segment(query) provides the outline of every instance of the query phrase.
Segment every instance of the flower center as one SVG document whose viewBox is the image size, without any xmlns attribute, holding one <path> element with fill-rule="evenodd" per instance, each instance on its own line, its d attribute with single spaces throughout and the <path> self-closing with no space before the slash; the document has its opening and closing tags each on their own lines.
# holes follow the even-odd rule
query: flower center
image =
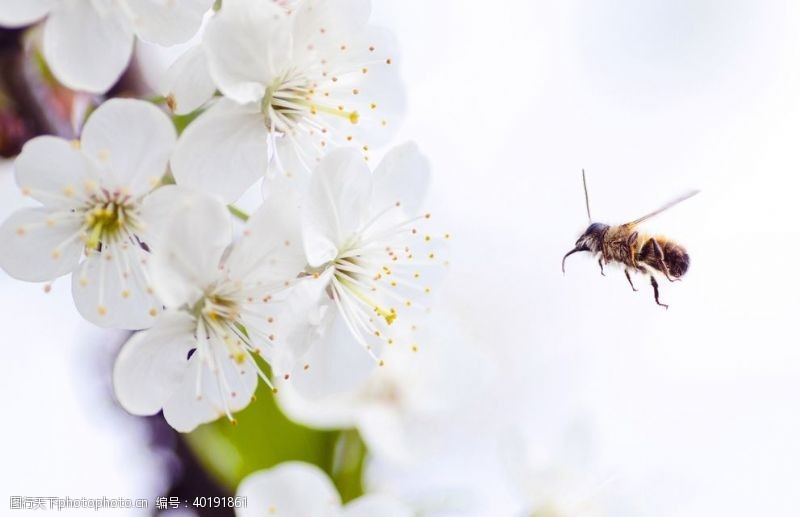
<svg viewBox="0 0 800 517">
<path fill-rule="evenodd" d="M 313 100 L 317 93 L 315 84 L 310 81 L 298 72 L 287 72 L 266 88 L 261 104 L 261 110 L 266 127 L 281 134 L 290 133 L 297 129 L 315 130 L 326 127 L 316 117 L 317 113 L 322 113 L 343 118 L 354 124 L 359 122 L 360 117 L 357 111 L 348 111 L 341 105 L 335 106 Z"/>
<path fill-rule="evenodd" d="M 136 217 L 136 207 L 129 195 L 118 192 L 111 192 L 103 190 L 97 194 L 92 194 L 87 203 L 84 215 L 84 223 L 83 227 L 85 238 L 85 247 L 87 251 L 92 250 L 101 251 L 103 244 L 108 244 L 120 241 L 122 238 L 130 236 L 130 231 L 139 227 Z"/>
<path fill-rule="evenodd" d="M 198 319 L 203 318 L 207 324 L 212 325 L 222 324 L 234 322 L 238 319 L 238 311 L 236 302 L 226 298 L 216 295 L 208 295 L 197 301 L 193 309 L 194 314 Z"/>
<path fill-rule="evenodd" d="M 373 301 L 369 294 L 375 288 L 369 288 L 364 285 L 365 280 L 359 272 L 363 267 L 359 262 L 357 256 L 346 256 L 337 258 L 333 261 L 333 265 L 336 270 L 335 277 L 345 289 L 359 300 L 370 306 L 375 313 L 386 321 L 387 325 L 391 325 L 397 317 L 397 311 L 394 307 L 385 308 Z"/>
<path fill-rule="evenodd" d="M 230 421 L 235 423 L 229 402 L 237 396 L 236 387 L 239 383 L 231 376 L 236 371 L 243 375 L 248 367 L 253 368 L 256 373 L 273 391 L 278 392 L 253 356 L 261 356 L 262 350 L 253 344 L 253 339 L 273 341 L 274 335 L 266 335 L 254 327 L 245 325 L 248 310 L 247 306 L 220 292 L 217 286 L 194 303 L 188 310 L 196 320 L 195 336 L 197 347 L 189 357 L 190 360 L 195 354 L 204 366 L 198 369 L 195 389 L 198 400 L 202 398 L 202 378 L 204 369 L 211 372 L 218 390 L 222 408 Z M 224 367 L 227 361 L 233 362 L 234 370 Z"/>
</svg>

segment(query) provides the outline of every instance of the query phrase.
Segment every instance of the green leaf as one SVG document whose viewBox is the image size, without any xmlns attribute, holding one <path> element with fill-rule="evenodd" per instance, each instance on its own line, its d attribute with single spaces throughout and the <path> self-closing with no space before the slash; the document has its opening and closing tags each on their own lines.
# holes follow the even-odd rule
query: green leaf
<svg viewBox="0 0 800 517">
<path fill-rule="evenodd" d="M 287 461 L 302 461 L 317 465 L 331 477 L 345 502 L 363 494 L 362 478 L 366 448 L 356 430 L 332 431 L 322 431 L 311 429 L 291 421 L 281 412 L 270 389 L 263 383 L 259 383 L 256 398 L 246 409 L 236 414 L 236 425 L 224 418 L 202 426 L 183 437 L 202 465 L 225 487 L 233 494 L 240 481 L 252 472 L 272 467 Z"/>
<path fill-rule="evenodd" d="M 202 108 L 194 111 L 190 113 L 183 115 L 173 115 L 172 118 L 174 124 L 177 132 L 180 135 L 192 121 L 198 117 L 204 111 Z"/>
</svg>

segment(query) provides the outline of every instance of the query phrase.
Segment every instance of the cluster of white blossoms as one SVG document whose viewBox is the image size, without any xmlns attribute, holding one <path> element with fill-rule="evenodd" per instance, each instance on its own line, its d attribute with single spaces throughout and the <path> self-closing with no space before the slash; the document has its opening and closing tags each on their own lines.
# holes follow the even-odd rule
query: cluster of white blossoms
<svg viewBox="0 0 800 517">
<path fill-rule="evenodd" d="M 135 37 L 160 45 L 167 46 L 185 42 L 195 35 L 214 0 L 0 0 L 0 27 L 21 27 L 43 20 L 43 53 L 50 68 L 59 82 L 72 89 L 94 93 L 106 92 L 126 69 L 133 53 Z"/>
<path fill-rule="evenodd" d="M 170 163 L 177 182 L 216 193 L 228 201 L 233 201 L 266 173 L 270 178 L 280 174 L 303 179 L 332 147 L 346 146 L 358 148 L 365 156 L 372 147 L 389 141 L 405 102 L 396 66 L 397 49 L 391 34 L 368 24 L 370 0 L 308 0 L 288 3 L 267 1 L 226 0 L 222 9 L 209 22 L 200 44 L 181 57 L 166 74 L 162 88 L 170 108 L 177 113 L 188 113 L 211 100 L 216 90 L 222 94 L 182 135 Z"/>
<path fill-rule="evenodd" d="M 373 170 L 365 151 L 389 139 L 404 96 L 394 64 L 395 48 L 390 35 L 368 24 L 369 2 L 352 0 L 305 0 L 297 2 L 226 0 L 214 6 L 200 44 L 179 58 L 167 75 L 166 103 L 173 112 L 198 114 L 179 137 L 167 111 L 143 100 L 111 99 L 102 104 L 87 118 L 78 141 L 45 136 L 28 141 L 15 164 L 16 180 L 23 193 L 39 205 L 16 212 L 0 226 L 0 265 L 11 277 L 45 283 L 71 273 L 73 298 L 82 316 L 99 326 L 139 331 L 122 347 L 113 371 L 114 390 L 122 406 L 138 416 L 162 412 L 172 427 L 183 432 L 223 416 L 230 419 L 252 401 L 259 377 L 274 390 L 287 381 L 309 396 L 332 393 L 367 378 L 390 346 L 415 351 L 417 322 L 428 310 L 431 291 L 443 268 L 438 247 L 444 235 L 432 236 L 427 228 L 431 215 L 420 211 L 430 169 L 414 143 L 393 148 Z M 45 17 L 44 55 L 58 78 L 70 86 L 92 90 L 106 89 L 127 63 L 133 34 L 166 44 L 191 38 L 211 5 L 211 1 L 163 2 L 154 0 L 4 1 L 0 23 L 20 25 Z M 229 205 L 258 180 L 263 180 L 263 205 L 248 217 Z M 129 40 L 125 48 L 99 44 L 84 24 L 85 39 L 66 31 L 75 17 L 84 17 L 98 32 Z M 92 48 L 93 55 L 68 56 L 79 43 Z M 96 53 L 107 52 L 121 58 L 112 65 Z M 56 36 L 70 40 L 70 45 L 51 45 Z"/>
</svg>

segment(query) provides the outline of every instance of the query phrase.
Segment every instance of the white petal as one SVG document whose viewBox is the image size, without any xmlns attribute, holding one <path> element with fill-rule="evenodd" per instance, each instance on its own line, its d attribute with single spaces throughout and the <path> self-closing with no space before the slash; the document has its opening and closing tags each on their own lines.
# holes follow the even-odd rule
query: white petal
<svg viewBox="0 0 800 517">
<path fill-rule="evenodd" d="M 374 404 L 362 408 L 357 417 L 357 426 L 362 437 L 372 453 L 377 457 L 399 464 L 409 464 L 416 460 L 415 450 L 408 441 L 405 424 L 409 416 L 401 412 L 399 405 L 383 404 Z"/>
<path fill-rule="evenodd" d="M 171 161 L 172 168 L 177 184 L 194 188 L 220 196 L 227 202 L 233 202 L 266 173 L 269 156 L 266 128 L 257 107 L 249 106 L 240 106 L 226 99 L 222 99 L 190 124 L 180 137 Z"/>
<path fill-rule="evenodd" d="M 84 245 L 81 239 L 83 219 L 79 216 L 70 215 L 58 216 L 45 208 L 26 208 L 16 212 L 0 225 L 0 267 L 13 277 L 22 280 L 38 282 L 52 280 L 73 270 L 80 260 Z"/>
<path fill-rule="evenodd" d="M 296 51 L 305 50 L 309 42 L 315 42 L 316 38 L 329 37 L 333 39 L 340 39 L 362 29 L 369 19 L 371 9 L 370 0 L 306 0 L 295 8 L 294 33 Z M 320 29 L 325 29 L 323 33 Z"/>
<path fill-rule="evenodd" d="M 324 472 L 313 465 L 300 462 L 285 462 L 271 469 L 259 471 L 248 476 L 240 483 L 236 495 L 247 499 L 248 503 L 246 508 L 236 508 L 236 517 L 260 517 L 266 515 L 301 517 L 334 517 L 341 514 L 341 500 L 333 484 Z"/>
<path fill-rule="evenodd" d="M 285 353 L 284 371 L 290 371 L 295 368 L 299 369 L 300 362 L 307 353 L 310 347 L 327 332 L 335 316 L 335 311 L 328 305 L 326 291 L 332 271 L 327 271 L 318 277 L 309 277 L 297 283 L 292 289 L 282 305 L 280 314 L 277 321 L 275 332 L 280 337 L 281 351 Z"/>
<path fill-rule="evenodd" d="M 342 517 L 413 517 L 414 512 L 400 501 L 387 495 L 377 494 L 368 494 L 352 501 L 344 507 L 344 512 Z"/>
<path fill-rule="evenodd" d="M 239 411 L 249 404 L 257 386 L 258 379 L 255 369 L 249 361 L 238 365 L 227 357 L 227 350 L 216 351 L 216 359 L 220 364 L 219 372 L 224 376 L 224 383 L 221 376 L 213 373 L 201 360 L 198 351 L 194 353 L 189 361 L 189 372 L 163 407 L 165 420 L 179 432 L 189 432 L 201 424 L 213 421 L 226 415 L 225 406 L 232 413 Z M 200 396 L 198 399 L 197 384 L 198 370 L 202 370 L 200 382 Z"/>
<path fill-rule="evenodd" d="M 300 229 L 300 211 L 298 195 L 288 189 L 284 189 L 280 194 L 271 197 L 255 212 L 251 215 L 246 225 L 243 237 L 233 248 L 226 262 L 227 268 L 232 279 L 246 283 L 260 282 L 264 285 L 282 286 L 286 281 L 294 281 L 305 268 L 305 262 Z"/>
<path fill-rule="evenodd" d="M 372 187 L 371 174 L 361 155 L 353 149 L 339 149 L 331 152 L 322 160 L 315 170 L 310 183 L 308 199 L 304 207 L 303 226 L 304 245 L 309 263 L 312 267 L 317 267 L 335 258 L 339 250 L 365 222 L 366 213 L 369 206 Z"/>
<path fill-rule="evenodd" d="M 97 9 L 95 3 L 84 0 L 63 0 L 53 8 L 45 23 L 44 36 L 44 54 L 48 64 L 58 80 L 69 88 L 96 93 L 102 93 L 109 89 L 127 67 L 133 48 L 134 39 L 130 24 L 121 11 L 111 6 L 101 12 Z"/>
<path fill-rule="evenodd" d="M 358 344 L 345 324 L 342 317 L 332 307 L 328 314 L 335 316 L 325 335 L 313 342 L 308 351 L 297 364 L 301 365 L 290 379 L 299 394 L 309 398 L 318 398 L 352 390 L 366 379 L 377 366 L 375 361 L 362 346 Z"/>
<path fill-rule="evenodd" d="M 185 42 L 194 36 L 199 29 L 204 15 L 211 7 L 213 0 L 124 0 L 132 17 L 133 29 L 138 36 L 147 41 L 161 45 L 167 46 Z"/>
<path fill-rule="evenodd" d="M 400 76 L 397 62 L 392 57 L 376 63 L 374 59 L 367 65 L 368 73 L 363 74 L 358 71 L 355 76 L 342 76 L 335 86 L 330 91 L 331 97 L 351 97 L 350 101 L 343 101 L 348 106 L 355 101 L 352 108 L 359 113 L 359 123 L 347 127 L 357 140 L 371 147 L 383 146 L 392 139 L 400 125 L 406 106 L 406 98 L 404 85 Z M 375 29 L 368 32 L 370 36 L 375 35 L 359 45 L 368 47 L 375 41 L 388 33 Z M 357 88 L 359 92 L 357 96 L 352 96 L 352 88 Z M 391 52 L 386 55 L 395 55 Z"/>
<path fill-rule="evenodd" d="M 94 250 L 74 273 L 72 279 L 72 293 L 77 308 L 84 318 L 97 325 L 105 328 L 142 329 L 152 326 L 161 310 L 161 303 L 155 296 L 144 271 L 144 263 L 150 255 L 137 245 L 127 242 L 106 247 L 100 254 Z"/>
<path fill-rule="evenodd" d="M 96 178 L 97 174 L 92 165 L 77 146 L 63 139 L 51 136 L 40 136 L 28 141 L 15 162 L 16 181 L 22 190 L 48 207 L 63 209 L 68 209 L 82 204 L 85 181 Z"/>
<path fill-rule="evenodd" d="M 261 188 L 265 196 L 269 195 L 269 190 L 272 186 L 273 181 L 285 179 L 287 184 L 293 184 L 296 191 L 301 192 L 306 190 L 311 173 L 313 169 L 324 154 L 323 150 L 319 145 L 319 139 L 305 133 L 295 135 L 293 139 L 285 138 L 275 138 L 275 157 L 270 161 L 266 180 Z"/>
<path fill-rule="evenodd" d="M 197 45 L 186 52 L 171 65 L 167 71 L 160 86 L 160 90 L 167 99 L 168 106 L 175 114 L 187 114 L 197 109 L 211 99 L 216 89 L 215 85 L 209 74 L 207 60 L 202 46 Z"/>
<path fill-rule="evenodd" d="M 150 103 L 144 101 L 129 99 L 112 99 L 102 104 L 89 118 L 83 130 L 81 143 L 84 151 L 101 163 L 109 164 L 117 186 L 126 188 L 134 195 L 145 193 L 153 188 L 166 172 L 168 160 L 176 141 L 176 133 L 173 125 L 165 113 Z"/>
<path fill-rule="evenodd" d="M 291 54 L 291 25 L 289 16 L 283 8 L 271 1 L 226 0 L 220 12 L 211 20 L 202 39 L 208 56 L 210 73 L 220 90 L 228 97 L 240 103 L 260 101 L 265 94 L 265 90 L 278 76 L 286 71 Z"/>
<path fill-rule="evenodd" d="M 200 297 L 203 291 L 221 277 L 220 262 L 224 252 L 231 242 L 232 234 L 230 219 L 226 206 L 220 200 L 195 192 L 182 190 L 176 200 L 174 215 L 171 220 L 163 222 L 164 228 L 158 231 L 160 235 L 153 246 L 149 270 L 153 287 L 159 297 L 167 307 L 177 308 L 187 303 L 191 305 Z"/>
<path fill-rule="evenodd" d="M 7 27 L 21 27 L 32 23 L 45 16 L 56 2 L 56 0 L 0 0 L 0 26 Z"/>
<path fill-rule="evenodd" d="M 202 194 L 192 190 L 172 185 L 164 185 L 147 194 L 142 200 L 139 210 L 139 216 L 141 228 L 137 230 L 137 234 L 146 244 L 150 250 L 157 248 L 165 230 L 169 226 L 169 222 L 179 215 L 184 208 L 184 204 L 191 203 L 191 199 Z"/>
<path fill-rule="evenodd" d="M 357 392 L 338 393 L 334 395 L 320 398 L 309 398 L 298 392 L 292 381 L 282 384 L 277 395 L 277 400 L 283 413 L 291 419 L 302 424 L 313 428 L 329 430 L 352 428 L 356 426 L 358 413 L 364 408 L 357 397 Z M 299 371 L 297 375 L 303 375 Z"/>
<path fill-rule="evenodd" d="M 415 143 L 410 142 L 394 148 L 386 154 L 374 173 L 373 186 L 372 211 L 375 213 L 399 201 L 408 215 L 417 215 L 426 192 L 430 176 L 430 165 L 427 159 L 419 150 Z"/>
<path fill-rule="evenodd" d="M 194 319 L 184 312 L 165 312 L 151 329 L 135 334 L 122 348 L 116 360 L 113 372 L 113 383 L 116 396 L 121 405 L 129 412 L 138 415 L 151 415 L 157 413 L 172 395 L 189 371 L 187 357 L 188 353 L 195 345 L 193 334 L 195 327 Z"/>
<path fill-rule="evenodd" d="M 363 30 L 330 39 L 325 32 L 313 44 L 313 51 L 304 52 L 296 60 L 325 61 L 326 65 L 317 69 L 311 77 L 317 85 L 314 101 L 320 106 L 341 107 L 340 113 L 349 114 L 354 112 L 359 115 L 356 119 L 324 113 L 318 115 L 329 126 L 328 137 L 331 144 L 342 145 L 358 143 L 358 147 L 369 149 L 387 143 L 399 127 L 405 107 L 405 91 L 399 74 L 397 45 L 393 36 L 389 31 L 373 27 L 367 27 Z"/>
</svg>

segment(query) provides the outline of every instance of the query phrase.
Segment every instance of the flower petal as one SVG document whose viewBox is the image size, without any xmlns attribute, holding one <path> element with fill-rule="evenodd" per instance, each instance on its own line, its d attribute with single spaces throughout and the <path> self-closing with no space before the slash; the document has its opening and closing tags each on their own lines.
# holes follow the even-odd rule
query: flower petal
<svg viewBox="0 0 800 517">
<path fill-rule="evenodd" d="M 172 169 L 178 185 L 187 186 L 220 196 L 227 202 L 233 202 L 266 173 L 269 159 L 269 147 L 267 141 L 267 131 L 257 106 L 240 106 L 226 99 L 220 99 L 216 104 L 190 124 L 180 137 L 171 161 Z"/>
<path fill-rule="evenodd" d="M 303 133 L 295 135 L 291 138 L 275 138 L 275 154 L 269 164 L 266 180 L 262 187 L 262 191 L 265 196 L 269 195 L 270 189 L 274 186 L 273 182 L 280 182 L 285 180 L 285 183 L 293 185 L 296 191 L 301 192 L 307 188 L 310 173 L 324 154 L 323 150 L 319 146 L 319 139 Z"/>
<path fill-rule="evenodd" d="M 114 364 L 113 377 L 114 391 L 119 402 L 128 412 L 138 415 L 152 415 L 159 411 L 188 374 L 189 370 L 187 356 L 190 350 L 196 346 L 193 334 L 195 329 L 194 320 L 190 315 L 182 312 L 165 312 L 151 329 L 136 334 L 124 344 Z"/>
<path fill-rule="evenodd" d="M 372 186 L 371 174 L 361 155 L 355 149 L 340 149 L 331 152 L 322 160 L 315 170 L 310 183 L 308 199 L 304 206 L 303 223 L 304 244 L 309 264 L 313 267 L 317 267 L 335 258 L 339 250 L 365 222 L 371 196 Z"/>
<path fill-rule="evenodd" d="M 138 235 L 150 250 L 158 247 L 159 240 L 163 238 L 164 230 L 169 227 L 169 222 L 179 215 L 184 208 L 184 204 L 191 203 L 192 196 L 201 196 L 201 193 L 175 185 L 164 185 L 148 193 L 142 200 L 139 210 L 140 228 L 136 231 Z"/>
<path fill-rule="evenodd" d="M 0 26 L 13 28 L 20 27 L 31 24 L 35 22 L 46 15 L 56 3 L 56 0 L 0 0 Z"/>
<path fill-rule="evenodd" d="M 219 362 L 220 366 L 217 373 L 213 373 L 201 359 L 199 352 L 195 352 L 189 360 L 189 371 L 163 408 L 165 420 L 178 432 L 189 432 L 201 424 L 213 421 L 225 415 L 226 405 L 231 414 L 239 411 L 249 404 L 256 389 L 258 380 L 257 374 L 251 363 L 247 362 L 238 365 L 224 354 L 216 353 L 215 361 Z M 200 380 L 198 398 L 198 374 L 201 369 Z M 224 382 L 217 377 L 224 374 Z"/>
<path fill-rule="evenodd" d="M 59 216 L 44 208 L 26 208 L 16 212 L 0 225 L 0 267 L 13 277 L 22 280 L 35 282 L 52 280 L 73 270 L 79 261 L 84 247 L 82 239 L 82 216 L 73 214 Z"/>
<path fill-rule="evenodd" d="M 306 263 L 301 241 L 299 197 L 288 188 L 284 188 L 280 193 L 270 197 L 258 210 L 251 215 L 246 225 L 242 239 L 235 244 L 226 262 L 227 268 L 231 278 L 246 284 L 258 283 L 266 287 L 280 288 L 287 281 L 293 281 L 305 268 Z"/>
<path fill-rule="evenodd" d="M 210 73 L 219 88 L 226 96 L 242 104 L 260 101 L 263 97 L 266 89 L 281 73 L 285 72 L 291 55 L 291 25 L 289 16 L 283 8 L 272 1 L 226 0 L 220 12 L 211 20 L 202 39 L 208 56 Z"/>
<path fill-rule="evenodd" d="M 248 503 L 246 508 L 236 508 L 236 517 L 252 517 L 275 514 L 296 517 L 330 517 L 339 516 L 341 509 L 341 500 L 333 484 L 324 472 L 314 465 L 300 462 L 285 462 L 273 468 L 256 472 L 248 476 L 240 483 L 236 495 L 247 499 Z"/>
<path fill-rule="evenodd" d="M 76 306 L 83 317 L 101 327 L 137 330 L 152 326 L 161 310 L 161 303 L 156 297 L 143 269 L 149 254 L 139 246 L 126 242 L 105 247 L 102 252 L 92 251 L 72 276 L 72 292 Z"/>
<path fill-rule="evenodd" d="M 399 407 L 384 403 L 382 404 L 365 405 L 358 414 L 356 425 L 362 437 L 372 453 L 377 457 L 398 464 L 409 464 L 418 459 L 416 452 L 408 437 L 408 430 L 405 425 L 413 416 L 404 414 Z"/>
<path fill-rule="evenodd" d="M 389 151 L 375 170 L 373 184 L 372 211 L 376 213 L 399 201 L 408 215 L 418 215 L 421 204 L 424 199 L 430 176 L 430 165 L 427 159 L 419 150 L 416 144 L 412 142 L 408 142 Z"/>
<path fill-rule="evenodd" d="M 282 412 L 292 420 L 313 428 L 328 430 L 351 428 L 356 426 L 358 413 L 363 409 L 359 399 L 357 391 L 353 392 L 339 393 L 329 396 L 318 398 L 310 398 L 299 393 L 291 381 L 281 386 L 278 392 L 277 399 Z M 303 375 L 299 371 L 297 375 Z"/>
<path fill-rule="evenodd" d="M 331 145 L 357 144 L 366 152 L 371 148 L 387 143 L 399 127 L 402 115 L 405 109 L 405 92 L 398 68 L 398 46 L 392 33 L 384 29 L 368 26 L 360 30 L 336 36 L 327 32 L 315 34 L 304 48 L 296 48 L 295 61 L 324 62 L 325 66 L 316 68 L 309 78 L 318 85 L 312 98 L 318 106 L 337 107 L 337 116 L 320 109 L 319 120 L 328 127 L 327 136 Z M 300 133 L 297 140 L 312 140 L 318 146 L 319 137 Z M 343 117 L 341 113 L 357 115 Z M 308 143 L 303 146 L 311 148 Z"/>
<path fill-rule="evenodd" d="M 51 136 L 40 136 L 28 141 L 24 146 L 21 153 L 15 161 L 15 169 L 16 181 L 23 191 L 46 206 L 59 209 L 71 208 L 82 203 L 85 182 L 97 176 L 91 164 L 77 146 L 63 139 Z"/>
<path fill-rule="evenodd" d="M 295 9 L 294 26 L 295 51 L 304 51 L 308 43 L 321 35 L 340 39 L 362 29 L 368 21 L 371 11 L 371 0 L 306 0 Z"/>
<path fill-rule="evenodd" d="M 130 23 L 120 10 L 112 7 L 99 11 L 94 2 L 83 0 L 62 0 L 53 9 L 45 23 L 44 34 L 44 54 L 48 64 L 56 77 L 62 83 L 72 89 L 98 93 L 106 92 L 120 76 L 126 67 L 132 54 L 134 39 Z"/>
<path fill-rule="evenodd" d="M 221 277 L 220 261 L 232 238 L 231 220 L 226 207 L 220 200 L 196 192 L 183 189 L 174 189 L 166 192 L 174 195 L 174 214 L 170 221 L 162 221 L 163 227 L 153 246 L 149 270 L 151 282 L 158 296 L 168 308 L 176 308 L 188 303 L 193 304 L 201 295 L 203 291 Z M 148 226 L 156 223 L 145 221 Z"/>
<path fill-rule="evenodd" d="M 328 314 L 332 321 L 327 325 L 326 333 L 311 343 L 307 353 L 299 360 L 297 369 L 291 378 L 295 388 L 300 395 L 310 398 L 318 398 L 351 390 L 364 381 L 377 366 L 375 361 L 353 337 L 343 320 L 334 307 L 330 307 Z"/>
<path fill-rule="evenodd" d="M 348 503 L 344 508 L 343 517 L 413 517 L 414 513 L 408 507 L 398 500 L 390 496 L 381 494 L 367 494 Z"/>
<path fill-rule="evenodd" d="M 144 101 L 129 99 L 112 99 L 102 104 L 89 118 L 83 130 L 81 144 L 85 152 L 100 162 L 109 164 L 117 187 L 127 188 L 134 195 L 142 194 L 152 189 L 160 180 L 166 171 L 169 158 L 177 139 L 174 126 L 165 113 L 150 103 Z"/>
<path fill-rule="evenodd" d="M 124 0 L 132 16 L 133 30 L 138 36 L 147 41 L 165 46 L 186 42 L 196 34 L 201 25 L 204 15 L 211 7 L 213 0 Z"/>
<path fill-rule="evenodd" d="M 160 86 L 161 91 L 167 99 L 167 104 L 175 114 L 187 114 L 197 109 L 211 99 L 216 89 L 216 85 L 209 74 L 207 60 L 202 46 L 197 45 L 185 53 L 172 64 L 167 71 Z"/>
<path fill-rule="evenodd" d="M 298 368 L 299 361 L 306 355 L 310 347 L 326 333 L 335 316 L 335 311 L 328 305 L 326 291 L 333 270 L 324 272 L 318 277 L 308 277 L 297 283 L 292 289 L 282 305 L 275 331 L 280 338 L 282 357 L 285 361 L 282 365 L 284 370 L 278 370 L 274 360 L 270 358 L 273 370 L 288 372 Z"/>
<path fill-rule="evenodd" d="M 349 126 L 350 131 L 359 142 L 374 147 L 384 145 L 393 137 L 400 125 L 406 106 L 405 89 L 398 69 L 397 46 L 391 33 L 380 28 L 371 28 L 352 40 L 351 45 L 363 49 L 376 48 L 375 52 L 387 57 L 367 56 L 356 58 L 351 56 L 351 60 L 358 68 L 350 68 L 349 74 L 340 74 L 339 79 L 330 90 L 330 96 L 343 99 L 350 97 L 346 105 L 351 105 L 359 114 L 358 124 Z M 352 88 L 358 88 L 358 95 L 352 95 Z M 369 70 L 366 74 L 362 73 L 364 67 Z"/>
</svg>

